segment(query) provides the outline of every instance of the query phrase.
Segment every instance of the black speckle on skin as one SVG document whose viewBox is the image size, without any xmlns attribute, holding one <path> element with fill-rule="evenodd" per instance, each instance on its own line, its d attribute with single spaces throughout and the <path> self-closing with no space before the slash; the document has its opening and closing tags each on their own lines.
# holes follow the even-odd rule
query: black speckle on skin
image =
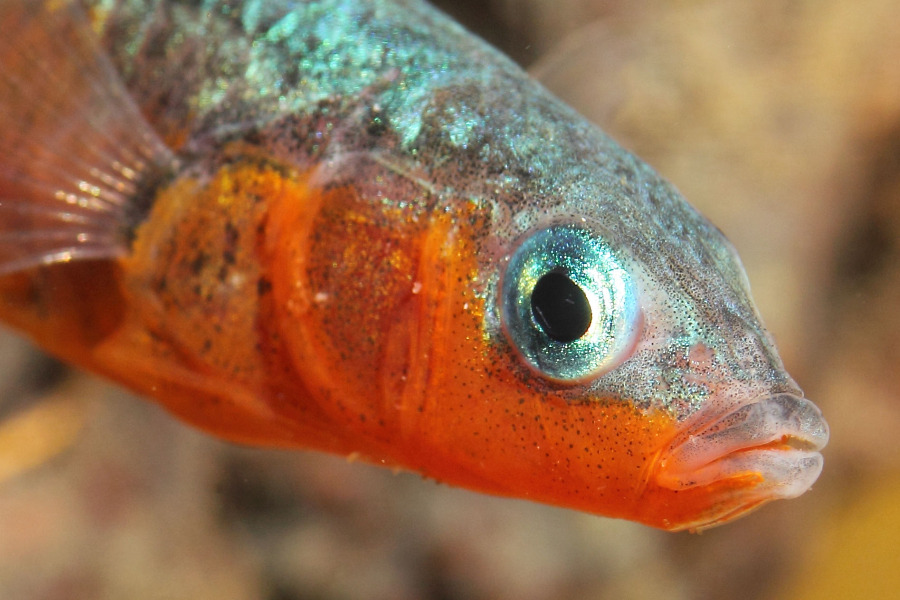
<svg viewBox="0 0 900 600">
<path fill-rule="evenodd" d="M 189 266 L 190 271 L 194 276 L 199 275 L 203 268 L 207 264 L 208 257 L 205 253 L 201 251 L 196 256 L 191 262 Z"/>
<path fill-rule="evenodd" d="M 236 252 L 239 240 L 239 231 L 232 223 L 228 222 L 225 225 L 225 248 L 223 252 L 223 260 L 226 265 L 233 265 L 236 261 Z"/>
<path fill-rule="evenodd" d="M 368 119 L 367 134 L 372 137 L 376 138 L 381 136 L 389 129 L 387 117 L 384 113 L 374 108 L 371 108 L 369 114 Z"/>
<path fill-rule="evenodd" d="M 261 146 L 264 141 L 264 137 L 258 127 L 253 127 L 247 131 L 244 135 L 244 141 L 248 143 L 255 146 Z"/>
<path fill-rule="evenodd" d="M 257 292 L 259 296 L 263 296 L 271 291 L 272 287 L 272 283 L 267 279 L 265 277 L 261 277 L 257 282 Z"/>
</svg>

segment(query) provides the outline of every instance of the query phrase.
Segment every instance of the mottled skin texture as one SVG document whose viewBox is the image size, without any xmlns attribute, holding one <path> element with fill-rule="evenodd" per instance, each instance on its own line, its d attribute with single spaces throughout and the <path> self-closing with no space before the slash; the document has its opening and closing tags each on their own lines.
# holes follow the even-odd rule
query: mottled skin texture
<svg viewBox="0 0 900 600">
<path fill-rule="evenodd" d="M 729 518 L 768 497 L 739 495 L 761 479 L 756 473 L 741 473 L 705 486 L 675 489 L 657 483 L 660 455 L 689 427 L 716 419 L 744 400 L 797 388 L 783 370 L 750 301 L 741 267 L 723 236 L 651 170 L 542 89 L 506 59 L 425 5 L 415 1 L 123 2 L 84 2 L 102 45 L 148 123 L 178 156 L 178 168 L 156 177 L 145 203 L 131 206 L 118 258 L 92 265 L 62 264 L 0 279 L 1 315 L 55 353 L 152 396 L 180 417 L 226 438 L 258 444 L 316 448 L 406 467 L 446 481 L 493 493 L 521 496 L 670 528 L 694 527 Z M 505 259 L 524 235 L 549 223 L 582 220 L 606 235 L 635 273 L 644 324 L 632 354 L 620 367 L 575 385 L 556 384 L 524 366 L 502 330 L 498 291 Z"/>
</svg>

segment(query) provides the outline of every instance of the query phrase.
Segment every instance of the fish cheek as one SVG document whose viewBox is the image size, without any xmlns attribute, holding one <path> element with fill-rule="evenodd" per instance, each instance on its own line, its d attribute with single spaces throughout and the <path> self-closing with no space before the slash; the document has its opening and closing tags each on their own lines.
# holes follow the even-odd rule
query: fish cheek
<svg viewBox="0 0 900 600">
<path fill-rule="evenodd" d="M 493 494 L 523 497 L 612 516 L 633 517 L 651 475 L 657 453 L 673 435 L 671 418 L 663 414 L 649 416 L 625 402 L 596 399 L 580 401 L 542 381 L 521 363 L 517 354 L 486 323 L 485 293 L 480 283 L 487 278 L 492 261 L 478 248 L 490 229 L 466 226 L 471 220 L 457 217 L 454 233 L 438 253 L 430 251 L 427 241 L 423 250 L 424 263 L 445 265 L 441 285 L 428 284 L 428 290 L 442 290 L 419 310 L 425 324 L 416 334 L 396 338 L 426 341 L 419 351 L 398 348 L 398 354 L 408 353 L 414 357 L 406 384 L 400 389 L 399 431 L 410 453 L 403 458 L 406 464 L 436 479 Z"/>
<path fill-rule="evenodd" d="M 424 458 L 430 462 L 421 469 L 436 478 L 493 494 L 520 497 L 609 516 L 634 519 L 640 512 L 650 510 L 641 506 L 652 478 L 659 452 L 674 435 L 672 421 L 667 415 L 642 413 L 625 402 L 594 400 L 571 402 L 549 394 L 544 386 L 527 386 L 513 373 L 502 368 L 503 361 L 480 368 L 474 354 L 460 349 L 447 362 L 459 366 L 474 365 L 451 374 L 436 388 L 450 391 L 439 402 L 439 416 L 432 418 L 431 435 L 440 440 Z"/>
<path fill-rule="evenodd" d="M 436 318 L 433 368 L 415 431 L 407 430 L 410 445 L 421 450 L 409 460 L 420 471 L 439 480 L 498 495 L 522 497 L 603 515 L 644 521 L 657 526 L 671 504 L 680 502 L 677 493 L 657 487 L 654 482 L 659 457 L 678 432 L 677 423 L 666 412 L 637 410 L 628 400 L 593 394 L 579 397 L 576 390 L 540 381 L 533 371 L 517 363 L 519 357 L 512 349 L 485 333 L 483 307 L 473 300 L 464 284 L 466 274 L 451 267 L 448 279 L 452 287 L 442 311 L 449 318 Z M 686 519 L 702 508 L 700 500 L 680 505 Z"/>
<path fill-rule="evenodd" d="M 426 289 L 432 284 L 421 279 L 422 254 L 432 226 L 424 207 L 410 201 L 402 210 L 390 203 L 372 201 L 351 184 L 331 188 L 311 190 L 306 205 L 272 207 L 267 244 L 271 254 L 270 274 L 279 328 L 297 372 L 319 407 L 333 419 L 335 430 L 351 438 L 352 449 L 374 460 L 388 459 L 397 452 L 400 405 L 408 382 L 415 378 L 410 362 L 412 353 L 427 353 Z M 429 268 L 431 273 L 441 273 L 439 266 Z"/>
</svg>

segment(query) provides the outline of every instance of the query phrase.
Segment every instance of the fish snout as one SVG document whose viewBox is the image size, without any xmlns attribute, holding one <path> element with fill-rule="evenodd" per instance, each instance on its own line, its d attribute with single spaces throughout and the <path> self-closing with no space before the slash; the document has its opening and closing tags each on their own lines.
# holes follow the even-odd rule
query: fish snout
<svg viewBox="0 0 900 600">
<path fill-rule="evenodd" d="M 756 485 L 742 486 L 740 505 L 746 510 L 768 500 L 796 497 L 808 490 L 817 479 L 823 467 L 823 458 L 820 452 L 827 443 L 829 436 L 828 426 L 818 408 L 808 399 L 789 393 L 779 393 L 754 399 L 715 419 L 706 421 L 677 437 L 660 458 L 657 482 L 660 486 L 675 490 L 684 490 L 730 480 L 759 479 Z"/>
</svg>

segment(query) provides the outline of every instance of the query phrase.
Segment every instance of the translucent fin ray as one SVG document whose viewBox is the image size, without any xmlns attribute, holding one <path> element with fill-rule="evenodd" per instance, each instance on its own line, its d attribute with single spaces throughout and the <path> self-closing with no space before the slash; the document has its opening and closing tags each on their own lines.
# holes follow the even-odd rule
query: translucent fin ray
<svg viewBox="0 0 900 600">
<path fill-rule="evenodd" d="M 140 189 L 141 181 L 152 172 L 175 169 L 176 159 L 143 117 L 96 40 L 86 16 L 75 1 L 8 0 L 0 3 L 0 20 L 4 25 L 4 35 L 0 37 L 0 274 L 51 263 L 90 258 L 113 258 L 126 253 L 129 205 Z"/>
</svg>

